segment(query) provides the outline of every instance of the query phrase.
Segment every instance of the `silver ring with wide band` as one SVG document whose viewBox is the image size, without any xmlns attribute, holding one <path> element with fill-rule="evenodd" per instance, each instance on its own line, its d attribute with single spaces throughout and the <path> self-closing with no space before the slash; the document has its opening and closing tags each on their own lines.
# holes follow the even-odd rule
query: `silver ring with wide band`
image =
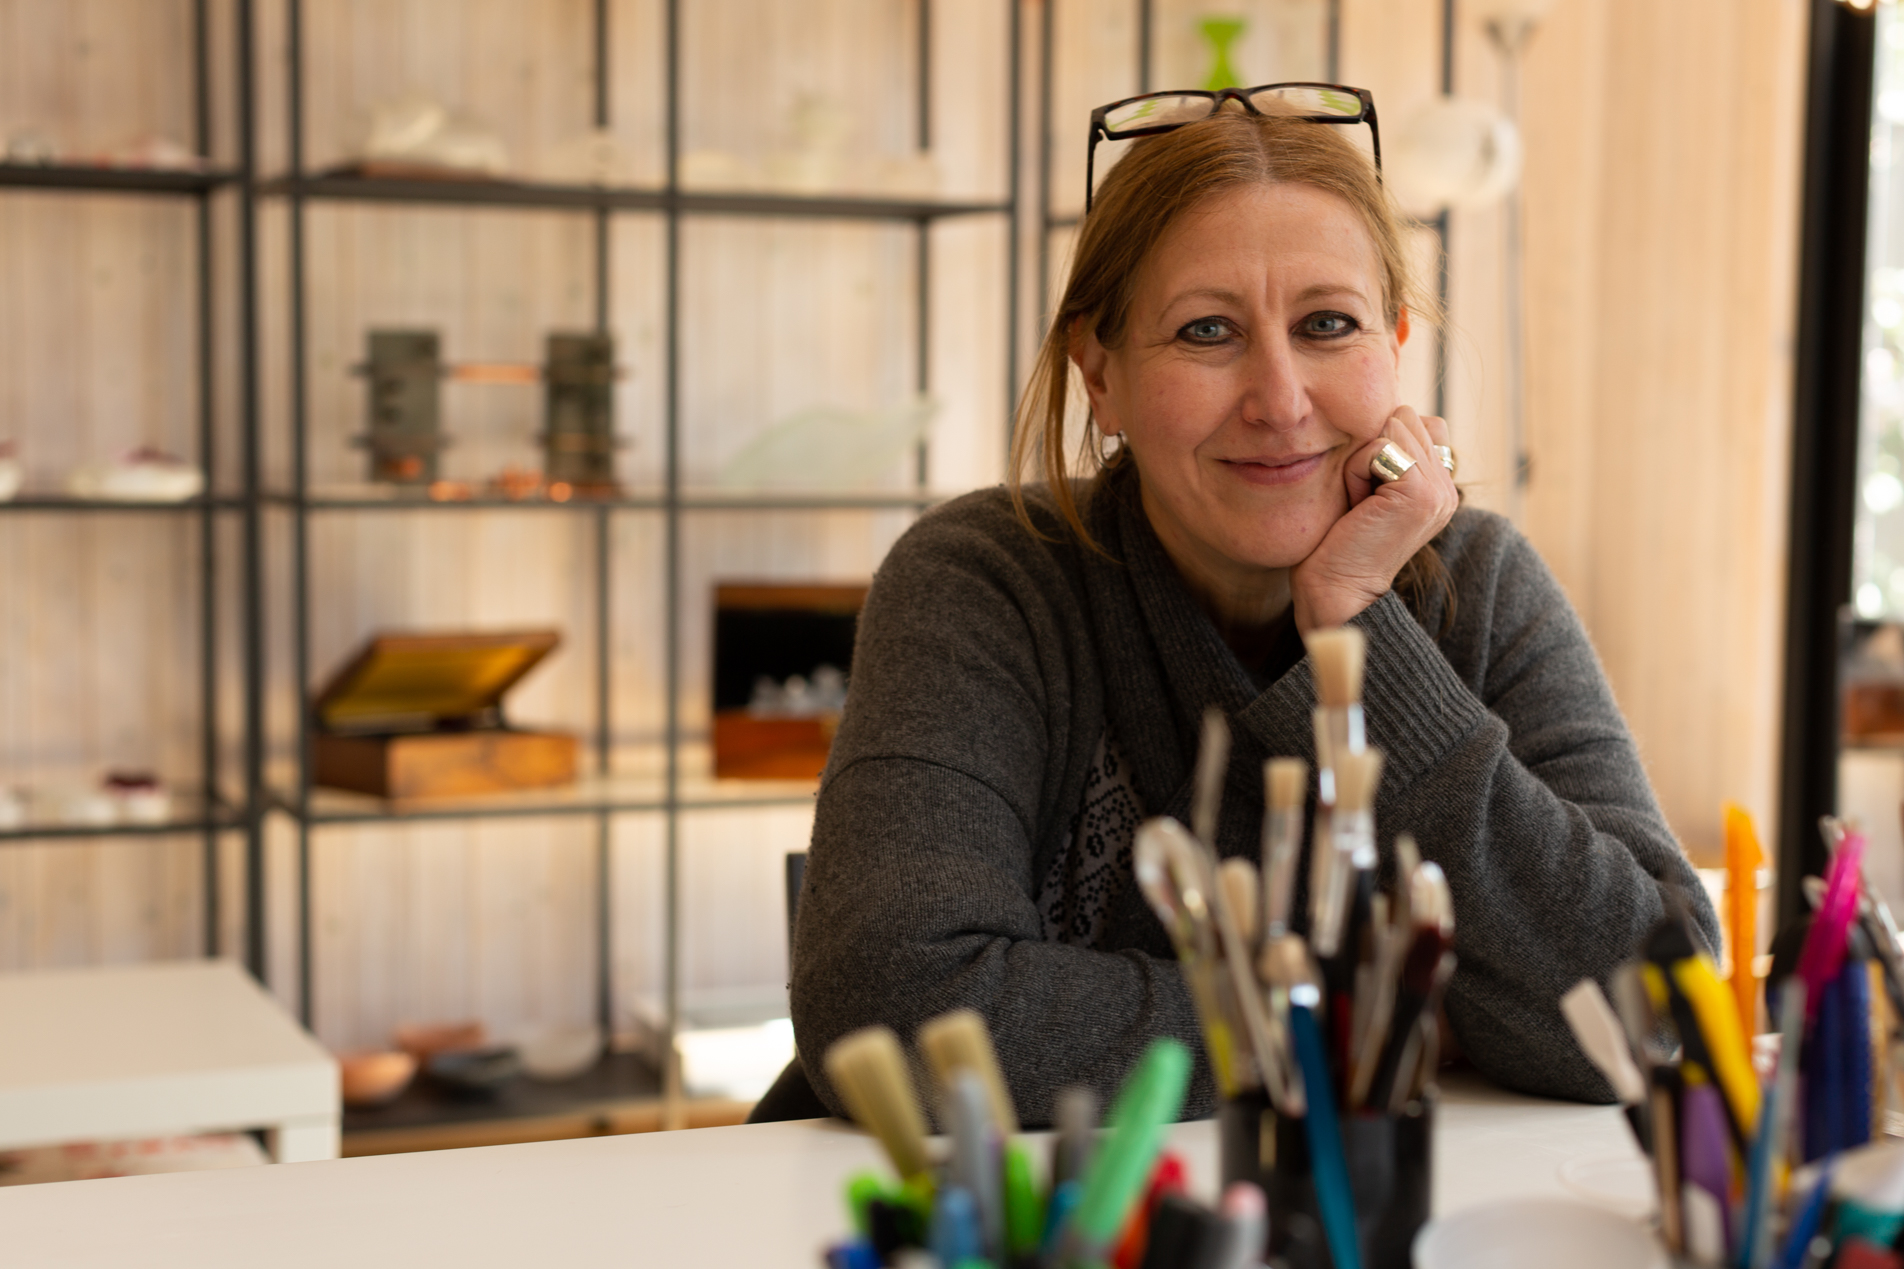
<svg viewBox="0 0 1904 1269">
<path fill-rule="evenodd" d="M 1457 464 L 1454 452 L 1451 447 L 1442 445 L 1431 445 L 1430 450 L 1446 470 L 1452 475 L 1456 472 Z"/>
<path fill-rule="evenodd" d="M 1384 445 L 1370 460 L 1370 477 L 1376 484 L 1384 484 L 1400 479 L 1416 465 L 1414 460 L 1392 441 Z"/>
</svg>

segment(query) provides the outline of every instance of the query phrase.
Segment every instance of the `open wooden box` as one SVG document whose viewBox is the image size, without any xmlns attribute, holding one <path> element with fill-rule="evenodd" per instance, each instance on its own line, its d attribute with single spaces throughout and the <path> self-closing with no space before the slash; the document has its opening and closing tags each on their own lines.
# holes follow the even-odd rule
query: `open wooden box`
<svg viewBox="0 0 1904 1269">
<path fill-rule="evenodd" d="M 576 780 L 579 747 L 574 735 L 512 728 L 504 717 L 502 697 L 560 642 L 557 630 L 531 631 L 449 634 L 381 634 L 373 638 L 326 686 L 313 705 L 316 730 L 313 742 L 314 783 L 395 799 L 445 797 L 562 786 Z"/>
</svg>

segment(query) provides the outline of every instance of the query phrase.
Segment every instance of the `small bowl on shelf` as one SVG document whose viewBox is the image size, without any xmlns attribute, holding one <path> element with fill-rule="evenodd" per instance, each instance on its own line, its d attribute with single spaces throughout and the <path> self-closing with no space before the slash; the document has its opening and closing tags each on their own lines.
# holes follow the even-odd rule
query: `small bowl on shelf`
<svg viewBox="0 0 1904 1269">
<path fill-rule="evenodd" d="M 481 1021 L 461 1021 L 449 1023 L 407 1024 L 396 1028 L 393 1037 L 396 1047 L 413 1056 L 418 1063 L 426 1065 L 433 1056 L 442 1053 L 480 1049 L 488 1042 L 486 1028 Z"/>
<path fill-rule="evenodd" d="M 346 1107 L 358 1109 L 372 1108 L 388 1104 L 408 1088 L 418 1068 L 417 1058 L 401 1050 L 340 1055 L 339 1062 L 343 1101 Z"/>
<path fill-rule="evenodd" d="M 499 1045 L 482 1048 L 440 1052 L 431 1057 L 423 1066 L 431 1080 L 455 1096 L 475 1100 L 492 1096 L 523 1072 L 520 1051 L 513 1046 Z"/>
<path fill-rule="evenodd" d="M 559 1082 L 576 1078 L 591 1069 L 599 1059 L 603 1047 L 600 1029 L 594 1026 L 549 1028 L 538 1032 L 526 1039 L 521 1046 L 522 1069 L 529 1078 L 543 1082 Z"/>
</svg>

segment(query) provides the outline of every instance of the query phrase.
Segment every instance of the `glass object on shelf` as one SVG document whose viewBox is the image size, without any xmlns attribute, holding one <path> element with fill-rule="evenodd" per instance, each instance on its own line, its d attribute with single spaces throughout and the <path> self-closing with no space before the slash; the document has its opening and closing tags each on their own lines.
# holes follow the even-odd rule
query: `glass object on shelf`
<svg viewBox="0 0 1904 1269">
<path fill-rule="evenodd" d="M 34 166 L 49 166 L 61 163 L 63 156 L 63 149 L 58 140 L 48 133 L 36 128 L 20 128 L 7 135 L 4 158 L 7 163 Z"/>
<path fill-rule="evenodd" d="M 368 177 L 427 179 L 495 179 L 508 174 L 508 149 L 498 134 L 474 120 L 451 111 L 446 105 L 424 94 L 415 93 L 374 107 L 370 128 L 353 161 L 344 165 L 340 171 Z"/>
<path fill-rule="evenodd" d="M 1861 376 L 1851 598 L 1857 617 L 1866 621 L 1904 617 L 1904 382 L 1899 359 L 1904 356 L 1904 36 L 1897 7 L 1885 5 L 1876 13 L 1875 102 L 1871 128 L 1864 317 L 1860 334 Z"/>
<path fill-rule="evenodd" d="M 593 128 L 561 141 L 552 147 L 543 168 L 543 175 L 550 181 L 561 184 L 609 187 L 629 183 L 634 166 L 631 155 L 609 128 Z"/>
<path fill-rule="evenodd" d="M 560 483 L 582 496 L 611 497 L 619 492 L 614 455 L 620 443 L 614 429 L 615 339 L 608 333 L 551 333 L 547 340 L 545 429 L 540 439 L 545 451 L 546 476 L 552 487 Z"/>
<path fill-rule="evenodd" d="M 923 393 L 902 404 L 869 413 L 824 406 L 802 411 L 765 430 L 727 461 L 717 481 L 724 488 L 742 490 L 856 491 L 875 488 L 892 476 L 901 458 L 925 441 L 940 403 Z"/>
<path fill-rule="evenodd" d="M 1519 131 L 1512 119 L 1487 102 L 1444 96 L 1431 99 L 1396 127 L 1384 148 L 1384 175 L 1405 207 L 1421 212 L 1436 212 L 1445 207 L 1472 208 L 1493 204 L 1513 189 L 1521 172 L 1522 148 Z"/>
<path fill-rule="evenodd" d="M 367 333 L 367 361 L 360 369 L 367 382 L 367 432 L 357 442 L 368 451 L 368 478 L 373 482 L 424 487 L 437 479 L 438 453 L 447 444 L 440 425 L 440 382 L 444 375 L 437 332 L 430 330 L 372 330 Z"/>
<path fill-rule="evenodd" d="M 1212 57 L 1211 66 L 1200 87 L 1206 91 L 1215 92 L 1232 87 L 1241 87 L 1243 83 L 1231 61 L 1232 46 L 1247 28 L 1247 20 L 1239 15 L 1205 17 L 1199 21 L 1199 31 L 1210 46 Z"/>
<path fill-rule="evenodd" d="M 736 583 L 715 587 L 713 713 L 714 774 L 718 778 L 761 779 L 812 778 L 824 767 L 844 704 L 858 615 L 868 589 L 865 585 L 758 583 Z"/>
<path fill-rule="evenodd" d="M 66 482 L 67 492 L 76 497 L 95 500 L 150 502 L 183 502 L 203 492 L 204 474 L 196 467 L 176 457 L 150 447 L 142 447 L 125 453 L 111 462 L 84 464 L 70 471 Z"/>
</svg>

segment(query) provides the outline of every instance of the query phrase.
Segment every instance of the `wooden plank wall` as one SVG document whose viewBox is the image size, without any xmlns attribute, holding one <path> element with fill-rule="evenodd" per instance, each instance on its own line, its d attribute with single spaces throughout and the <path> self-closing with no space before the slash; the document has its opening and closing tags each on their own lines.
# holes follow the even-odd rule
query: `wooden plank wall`
<svg viewBox="0 0 1904 1269">
<path fill-rule="evenodd" d="M 1722 795 L 1771 812 L 1800 24 L 1799 0 L 1561 0 L 1527 62 L 1529 413 L 1537 473 L 1523 521 L 1590 624 L 1676 828 L 1695 850 L 1710 846 Z M 591 1016 L 594 847 L 588 825 L 550 820 L 324 830 L 315 851 L 318 1032 L 337 1047 L 371 1044 L 400 1020 L 479 1014 L 504 1033 Z M 192 770 L 193 649 L 186 531 L 142 534 L 120 523 L 0 517 L 0 779 L 46 783 L 127 761 Z M 915 379 L 910 230 L 725 220 L 690 223 L 683 234 L 683 454 L 687 481 L 705 484 L 760 429 L 814 404 L 873 409 L 904 399 Z M 0 198 L 0 435 L 19 434 L 42 479 L 79 457 L 143 440 L 187 449 L 193 388 L 176 303 L 190 265 L 179 208 L 10 194 Z M 539 360 L 544 333 L 593 320 L 590 226 L 575 215 L 322 206 L 309 217 L 312 474 L 319 484 L 357 480 L 363 387 L 347 373 L 373 324 L 436 326 L 452 359 Z M 313 673 L 321 678 L 374 629 L 555 623 L 569 641 L 517 698 L 521 719 L 592 729 L 593 544 L 582 517 L 459 513 L 324 515 L 313 524 Z M 550 172 L 589 116 L 586 2 L 307 0 L 308 158 L 318 166 L 345 156 L 377 103 L 420 88 L 500 131 L 521 171 Z M 762 166 L 797 139 L 797 110 L 823 100 L 840 113 L 852 153 L 903 159 L 911 145 L 911 6 L 878 0 L 688 4 L 686 149 Z M 183 133 L 184 4 L 0 0 L 0 129 L 35 121 L 101 145 L 155 126 Z M 198 941 L 197 844 L 27 846 L 0 850 L 0 968 L 192 954 Z M 785 979 L 779 855 L 802 844 L 811 813 L 794 808 L 692 813 L 683 825 L 684 970 L 690 990 L 769 988 Z M 994 219 L 934 231 L 932 484 L 952 490 L 1000 478 L 1004 235 Z M 709 586 L 723 578 L 865 578 L 906 521 L 900 514 L 692 515 L 685 530 L 683 723 L 705 729 Z M 935 5 L 934 151 L 948 195 L 990 197 L 1005 185 L 1003 4 Z M 1450 406 L 1475 502 L 1505 507 L 1500 388 L 1500 216 L 1480 210 L 1454 218 L 1455 354 Z M 663 710 L 659 520 L 623 512 L 613 526 L 614 728 L 619 763 L 638 763 L 659 737 Z M 664 239 L 653 217 L 617 218 L 612 251 L 625 472 L 639 484 L 659 476 Z M 1122 0 L 1056 0 L 1053 212 L 1075 209 L 1088 108 L 1135 89 L 1132 6 Z M 1344 0 L 1343 78 L 1373 88 L 1391 120 L 1433 94 L 1439 73 L 1437 0 Z M 618 1004 L 659 992 L 662 831 L 652 815 L 617 818 L 613 854 Z M 656 0 L 616 0 L 613 117 L 634 181 L 658 178 L 661 79 Z M 450 386 L 448 475 L 479 479 L 507 461 L 533 465 L 540 404 L 529 388 Z M 1259 1 L 1237 62 L 1251 82 L 1321 74 L 1321 0 Z M 285 220 L 265 216 L 268 432 L 286 432 Z M 280 759 L 299 686 L 288 678 L 284 523 L 273 523 L 272 688 Z M 1158 86 L 1202 77 L 1192 3 L 1160 2 Z M 272 837 L 273 978 L 290 994 L 291 838 L 280 820 Z M 1486 98 L 1496 91 L 1491 51 L 1463 27 L 1458 90 Z M 282 80 L 268 56 L 263 135 L 281 158 Z M 1410 390 L 1427 399 L 1430 361 L 1426 340 L 1411 349 Z M 283 26 L 267 4 L 264 47 L 280 48 Z"/>
</svg>

